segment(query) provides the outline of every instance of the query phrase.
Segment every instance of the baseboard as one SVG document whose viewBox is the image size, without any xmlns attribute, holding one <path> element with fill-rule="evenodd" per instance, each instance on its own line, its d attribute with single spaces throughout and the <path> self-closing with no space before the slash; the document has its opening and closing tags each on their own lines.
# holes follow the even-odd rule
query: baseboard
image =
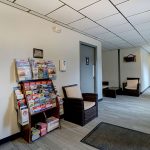
<svg viewBox="0 0 150 150">
<path fill-rule="evenodd" d="M 97 100 L 99 101 L 98 102 L 102 101 L 104 99 L 102 98 Z"/>
<path fill-rule="evenodd" d="M 0 145 L 8 142 L 16 139 L 20 137 L 21 137 L 21 132 L 19 132 L 17 133 L 12 135 L 0 140 Z"/>
<path fill-rule="evenodd" d="M 149 85 L 146 89 L 139 93 L 142 94 L 149 88 L 150 88 L 150 87 Z"/>
</svg>

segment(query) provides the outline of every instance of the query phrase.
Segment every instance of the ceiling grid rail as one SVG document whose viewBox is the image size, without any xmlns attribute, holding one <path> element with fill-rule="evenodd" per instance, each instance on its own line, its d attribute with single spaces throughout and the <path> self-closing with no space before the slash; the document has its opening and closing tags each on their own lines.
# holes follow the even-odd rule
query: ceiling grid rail
<svg viewBox="0 0 150 150">
<path fill-rule="evenodd" d="M 137 39 L 140 38 L 144 43 L 148 43 L 148 41 L 147 37 L 143 37 L 145 36 L 140 33 L 142 32 L 141 30 L 139 31 L 137 27 L 136 29 L 136 25 L 132 24 L 128 18 L 134 16 L 147 12 L 150 12 L 150 10 L 146 10 L 146 9 L 139 13 L 138 12 L 135 14 L 127 16 L 126 17 L 123 13 L 117 6 L 127 2 L 130 0 L 125 0 L 119 3 L 119 1 L 116 5 L 114 1 L 113 3 L 112 0 L 107 0 L 116 11 L 116 14 L 115 12 L 106 16 L 103 15 L 103 19 L 102 17 L 99 19 L 95 20 L 91 17 L 83 12 L 81 11 L 83 10 L 102 1 L 103 0 L 99 0 L 89 3 L 88 3 L 82 7 L 81 7 L 78 9 L 70 4 L 71 3 L 64 2 L 63 0 L 59 0 L 57 1 L 61 2 L 60 6 L 56 8 L 48 13 L 48 12 L 45 14 L 38 12 L 35 8 L 35 11 L 31 6 L 31 9 L 26 7 L 28 7 L 28 6 L 16 3 L 20 0 L 6 0 L 6 3 L 4 0 L 0 0 L 1 3 L 5 4 L 23 11 L 35 16 L 51 22 L 59 25 L 74 31 L 92 38 L 96 40 L 103 42 L 101 43 L 105 42 L 105 46 L 110 44 L 120 49 L 122 47 L 124 47 L 128 44 L 127 48 L 128 47 L 137 47 L 136 42 L 131 41 L 131 42 L 126 38 L 121 36 L 119 33 L 125 33 L 123 31 L 117 32 L 113 30 L 109 29 L 109 27 L 104 25 L 103 22 L 101 25 L 101 20 L 105 19 L 117 14 L 123 17 L 126 22 L 131 26 L 132 30 L 127 28 L 129 32 L 130 31 L 135 31 L 135 32 L 137 35 Z M 50 16 L 51 13 L 55 12 L 65 6 L 66 6 L 74 11 L 81 15 L 81 18 L 73 21 L 70 20 L 70 22 L 66 23 L 62 21 L 57 18 L 53 17 Z M 99 35 L 94 33 L 93 36 L 91 32 L 87 32 L 84 30 L 80 30 L 80 28 L 72 27 L 71 24 L 79 21 L 86 18 L 90 21 L 97 25 L 96 27 L 92 27 L 91 29 L 97 28 L 101 30 L 100 31 Z M 103 34 L 109 35 L 114 35 L 114 40 L 120 40 L 120 44 L 114 43 L 113 44 L 113 40 L 107 40 L 107 39 L 99 36 Z M 121 46 L 121 42 L 125 46 Z M 127 23 L 122 23 L 125 24 Z M 102 28 L 102 33 L 101 31 Z M 104 29 L 104 33 L 103 31 Z"/>
</svg>

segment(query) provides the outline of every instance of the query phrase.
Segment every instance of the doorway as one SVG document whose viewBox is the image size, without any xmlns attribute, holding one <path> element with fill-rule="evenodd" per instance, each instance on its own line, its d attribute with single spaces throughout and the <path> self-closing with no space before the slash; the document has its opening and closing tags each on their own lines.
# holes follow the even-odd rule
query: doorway
<svg viewBox="0 0 150 150">
<path fill-rule="evenodd" d="M 96 48 L 97 50 L 96 46 L 91 45 L 86 43 L 80 42 L 80 82 L 81 92 L 84 93 L 92 93 L 96 92 Z"/>
</svg>

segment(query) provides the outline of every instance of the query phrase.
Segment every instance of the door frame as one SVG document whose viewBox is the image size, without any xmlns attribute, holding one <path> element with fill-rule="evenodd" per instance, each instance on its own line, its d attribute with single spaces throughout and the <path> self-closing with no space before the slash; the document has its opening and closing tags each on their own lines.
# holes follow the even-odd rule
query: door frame
<svg viewBox="0 0 150 150">
<path fill-rule="evenodd" d="M 81 53 L 81 45 L 83 45 L 94 48 L 94 66 L 95 64 L 94 75 L 95 75 L 94 78 L 94 91 L 96 94 L 97 90 L 97 46 L 90 44 L 85 42 L 79 41 L 79 57 L 80 59 L 80 53 L 81 55 L 80 51 Z M 81 64 L 80 60 L 79 58 L 79 63 L 80 73 L 80 88 L 81 86 Z"/>
</svg>

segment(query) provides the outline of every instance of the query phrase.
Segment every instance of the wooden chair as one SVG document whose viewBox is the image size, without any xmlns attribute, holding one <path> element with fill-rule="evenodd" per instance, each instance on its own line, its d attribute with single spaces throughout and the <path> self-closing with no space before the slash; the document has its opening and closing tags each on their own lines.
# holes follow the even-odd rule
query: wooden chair
<svg viewBox="0 0 150 150">
<path fill-rule="evenodd" d="M 76 84 L 72 85 L 64 86 L 61 88 L 63 89 L 64 97 L 64 119 L 66 120 L 82 126 L 83 126 L 87 123 L 93 119 L 98 116 L 98 95 L 94 93 L 85 93 L 81 94 L 81 92 L 79 86 Z"/>
</svg>

